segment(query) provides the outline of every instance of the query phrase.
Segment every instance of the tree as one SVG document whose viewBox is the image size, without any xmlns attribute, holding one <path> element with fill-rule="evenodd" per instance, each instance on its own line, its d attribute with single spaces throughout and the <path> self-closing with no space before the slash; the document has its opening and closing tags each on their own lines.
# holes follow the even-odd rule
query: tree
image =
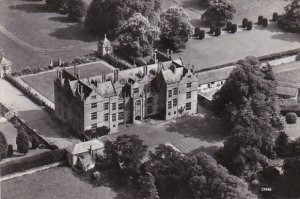
<svg viewBox="0 0 300 199">
<path fill-rule="evenodd" d="M 166 11 L 161 14 L 161 21 L 160 25 L 161 35 L 161 40 L 174 49 L 180 49 L 185 47 L 185 43 L 189 40 L 190 36 L 192 36 L 193 32 L 193 27 L 189 21 L 189 17 L 188 16 L 181 7 L 171 7 Z"/>
<path fill-rule="evenodd" d="M 279 26 L 285 30 L 293 32 L 300 32 L 300 1 L 298 0 L 293 0 L 290 4 L 285 7 L 285 13 L 284 15 L 279 17 L 278 22 Z"/>
<path fill-rule="evenodd" d="M 146 0 L 148 1 L 142 0 L 93 0 L 87 12 L 85 23 L 86 27 L 91 31 L 95 33 L 108 33 L 114 35 L 118 32 L 118 30 L 126 20 L 127 20 L 135 13 L 141 13 L 144 17 L 148 18 L 149 22 L 153 25 L 157 25 L 159 20 L 159 14 L 161 10 L 161 4 L 160 0 Z"/>
<path fill-rule="evenodd" d="M 140 186 L 139 194 L 140 198 L 147 199 L 159 199 L 157 190 L 155 184 L 155 179 L 153 175 L 151 173 L 147 172 L 145 175 L 141 175 L 138 180 L 138 182 Z"/>
<path fill-rule="evenodd" d="M 107 161 L 111 166 L 111 168 L 120 173 L 126 177 L 136 177 L 139 175 L 140 171 L 141 162 L 146 152 L 147 148 L 142 142 L 137 135 L 125 135 L 121 136 L 118 136 L 116 140 L 116 141 L 113 142 L 109 141 L 105 142 L 104 151 L 104 155 Z"/>
<path fill-rule="evenodd" d="M 16 137 L 17 150 L 19 153 L 23 153 L 25 155 L 29 150 L 29 138 L 27 134 L 23 128 L 22 128 L 18 130 L 17 139 Z"/>
<path fill-rule="evenodd" d="M 202 18 L 204 20 L 209 24 L 214 24 L 218 26 L 224 26 L 228 21 L 233 19 L 233 17 L 236 12 L 236 10 L 232 2 L 231 2 L 227 0 L 224 0 L 217 3 L 215 3 L 209 6 L 207 10 L 203 13 Z"/>
<path fill-rule="evenodd" d="M 289 140 L 288 135 L 284 132 L 280 132 L 280 133 L 276 139 L 275 142 L 275 150 L 277 154 L 278 157 L 282 158 L 286 157 L 288 149 Z"/>
<path fill-rule="evenodd" d="M 86 9 L 85 11 L 85 5 L 83 1 L 81 0 L 68 0 L 68 14 L 69 18 L 73 20 L 78 21 L 85 16 Z"/>
<path fill-rule="evenodd" d="M 121 51 L 126 52 L 126 53 L 135 57 L 143 57 L 147 56 L 152 55 L 154 51 L 153 47 L 154 45 L 154 41 L 158 38 L 159 34 L 159 30 L 157 27 L 151 26 L 151 25 L 148 20 L 139 13 L 136 13 L 124 23 L 120 30 L 118 39 L 119 39 Z"/>
<path fill-rule="evenodd" d="M 1 160 L 7 157 L 7 154 L 8 146 L 6 138 L 2 131 L 0 131 L 0 160 Z"/>
<path fill-rule="evenodd" d="M 68 1 L 70 0 L 46 0 L 46 5 L 50 7 L 49 8 L 55 11 L 56 12 L 63 13 L 61 14 L 66 14 L 68 10 Z"/>
</svg>

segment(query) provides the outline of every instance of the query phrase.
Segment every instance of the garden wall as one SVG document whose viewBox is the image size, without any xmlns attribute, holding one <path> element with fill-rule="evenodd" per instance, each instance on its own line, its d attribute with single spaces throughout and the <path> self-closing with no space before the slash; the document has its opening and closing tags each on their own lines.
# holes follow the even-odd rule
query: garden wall
<svg viewBox="0 0 300 199">
<path fill-rule="evenodd" d="M 39 167 L 57 162 L 65 161 L 66 159 L 66 150 L 64 149 L 59 149 L 51 151 L 46 151 L 39 154 L 37 154 L 33 156 L 27 156 L 21 157 L 17 159 L 6 162 L 1 164 L 1 176 L 2 176 L 6 175 L 31 169 L 37 167 Z"/>
</svg>

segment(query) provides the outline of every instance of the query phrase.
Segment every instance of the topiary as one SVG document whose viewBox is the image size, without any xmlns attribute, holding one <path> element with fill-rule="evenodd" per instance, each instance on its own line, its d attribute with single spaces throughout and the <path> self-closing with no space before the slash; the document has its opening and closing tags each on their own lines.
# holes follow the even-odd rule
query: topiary
<svg viewBox="0 0 300 199">
<path fill-rule="evenodd" d="M 274 11 L 272 19 L 273 22 L 277 22 L 279 17 L 279 15 L 276 11 L 275 13 Z"/>
<path fill-rule="evenodd" d="M 262 24 L 264 17 L 263 16 L 259 16 L 258 19 L 258 25 L 262 25 Z"/>
<path fill-rule="evenodd" d="M 237 32 L 237 24 L 233 24 L 231 28 L 231 33 L 233 33 Z"/>
<path fill-rule="evenodd" d="M 265 27 L 269 26 L 268 25 L 268 19 L 266 18 L 264 18 L 262 22 L 262 26 Z"/>
<path fill-rule="evenodd" d="M 246 28 L 249 20 L 246 18 L 244 18 L 242 22 L 242 27 L 245 28 Z"/>
<path fill-rule="evenodd" d="M 216 27 L 215 33 L 215 37 L 216 35 L 217 37 L 221 35 L 221 28 L 220 27 Z"/>
<path fill-rule="evenodd" d="M 10 145 L 8 145 L 7 153 L 7 157 L 12 157 L 13 155 L 13 147 L 10 143 Z"/>
<path fill-rule="evenodd" d="M 201 40 L 205 38 L 205 31 L 204 30 L 200 30 L 199 37 L 197 37 Z"/>
<path fill-rule="evenodd" d="M 216 30 L 216 26 L 215 25 L 211 25 L 210 28 L 209 34 L 210 32 L 210 34 L 214 34 Z"/>
<path fill-rule="evenodd" d="M 195 37 L 199 37 L 200 31 L 201 29 L 198 27 L 196 27 L 194 31 L 194 35 Z"/>
<path fill-rule="evenodd" d="M 286 123 L 289 124 L 295 124 L 297 121 L 297 114 L 293 112 L 290 112 L 286 114 Z"/>
<path fill-rule="evenodd" d="M 226 27 L 226 31 L 231 31 L 231 28 L 233 24 L 231 23 L 233 22 L 228 22 Z"/>
<path fill-rule="evenodd" d="M 252 30 L 253 26 L 253 22 L 252 21 L 248 21 L 247 26 L 247 30 Z"/>
</svg>

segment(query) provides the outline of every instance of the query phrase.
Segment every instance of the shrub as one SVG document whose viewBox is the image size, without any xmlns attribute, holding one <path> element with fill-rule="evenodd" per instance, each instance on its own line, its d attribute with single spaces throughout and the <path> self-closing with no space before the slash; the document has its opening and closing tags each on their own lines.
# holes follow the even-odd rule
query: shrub
<svg viewBox="0 0 300 199">
<path fill-rule="evenodd" d="M 217 37 L 221 35 L 221 28 L 220 27 L 216 27 L 215 33 L 215 37 L 216 35 Z"/>
<path fill-rule="evenodd" d="M 56 150 L 59 149 L 56 145 L 52 144 L 51 144 L 49 148 L 52 150 Z"/>
<path fill-rule="evenodd" d="M 277 22 L 279 17 L 279 14 L 276 12 L 273 13 L 272 21 Z"/>
<path fill-rule="evenodd" d="M 4 134 L 2 134 L 4 133 L 0 131 L 0 160 L 4 158 L 6 158 L 7 154 L 7 149 L 8 151 L 7 147 L 8 147 L 6 138 Z"/>
<path fill-rule="evenodd" d="M 199 37 L 201 29 L 198 27 L 196 27 L 194 33 L 195 31 L 194 35 L 195 37 Z"/>
<path fill-rule="evenodd" d="M 39 142 L 34 136 L 31 140 L 32 148 L 33 149 L 37 149 L 40 143 Z"/>
<path fill-rule="evenodd" d="M 232 22 L 228 22 L 226 27 L 226 31 L 231 31 L 232 25 L 233 25 Z"/>
<path fill-rule="evenodd" d="M 205 31 L 204 30 L 200 30 L 199 37 L 200 41 L 201 40 L 205 38 Z"/>
<path fill-rule="evenodd" d="M 245 28 L 247 27 L 248 22 L 249 22 L 247 18 L 244 18 L 242 22 L 242 27 Z"/>
<path fill-rule="evenodd" d="M 233 33 L 237 32 L 237 25 L 236 24 L 232 24 L 231 31 L 231 33 Z"/>
<path fill-rule="evenodd" d="M 295 124 L 297 121 L 297 114 L 293 112 L 290 112 L 286 114 L 286 122 L 289 124 Z"/>
<path fill-rule="evenodd" d="M 210 32 L 210 34 L 214 34 L 216 30 L 217 27 L 215 25 L 211 25 L 210 28 L 209 34 Z"/>
<path fill-rule="evenodd" d="M 247 26 L 247 30 L 252 30 L 253 26 L 253 22 L 252 21 L 248 21 Z"/>
<path fill-rule="evenodd" d="M 269 26 L 268 25 L 268 19 L 266 18 L 264 18 L 262 22 L 262 26 L 265 27 Z"/>
<path fill-rule="evenodd" d="M 263 16 L 259 16 L 258 19 L 258 25 L 262 25 L 264 17 Z"/>
<path fill-rule="evenodd" d="M 18 152 L 21 153 L 26 154 L 28 152 L 29 148 L 29 138 L 26 132 L 22 127 L 21 129 L 17 130 L 19 131 L 17 135 L 16 141 L 17 147 Z"/>
<path fill-rule="evenodd" d="M 10 143 L 10 145 L 8 145 L 7 153 L 7 157 L 12 157 L 13 155 L 13 147 Z"/>
</svg>

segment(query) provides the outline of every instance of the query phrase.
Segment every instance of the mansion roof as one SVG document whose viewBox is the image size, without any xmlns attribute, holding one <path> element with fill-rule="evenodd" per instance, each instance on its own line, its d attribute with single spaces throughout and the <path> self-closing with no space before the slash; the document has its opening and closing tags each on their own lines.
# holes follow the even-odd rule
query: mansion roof
<svg viewBox="0 0 300 199">
<path fill-rule="evenodd" d="M 83 142 L 76 144 L 73 145 L 66 148 L 66 149 L 69 153 L 73 155 L 80 154 L 84 153 L 89 152 L 90 149 L 94 150 L 98 150 L 104 148 L 104 144 L 99 140 L 98 139 L 94 139 L 86 142 Z"/>
</svg>

